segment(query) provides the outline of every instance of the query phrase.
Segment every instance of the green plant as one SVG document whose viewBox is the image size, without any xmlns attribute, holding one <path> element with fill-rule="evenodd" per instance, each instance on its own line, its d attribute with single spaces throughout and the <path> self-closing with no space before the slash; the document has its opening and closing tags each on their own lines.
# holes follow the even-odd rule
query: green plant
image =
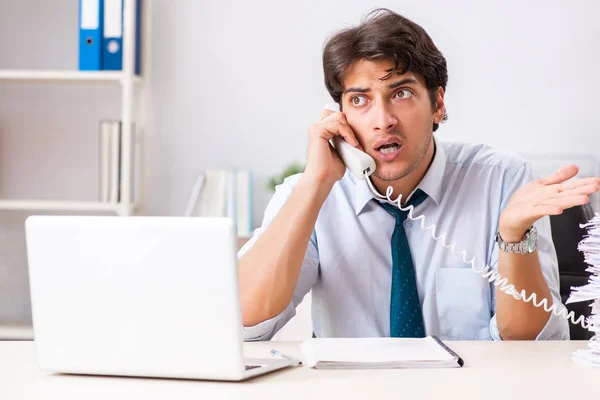
<svg viewBox="0 0 600 400">
<path fill-rule="evenodd" d="M 302 163 L 294 162 L 287 165 L 284 169 L 279 175 L 271 176 L 268 181 L 267 185 L 268 189 L 274 192 L 276 186 L 282 183 L 286 177 L 299 173 L 304 172 L 305 167 Z"/>
</svg>

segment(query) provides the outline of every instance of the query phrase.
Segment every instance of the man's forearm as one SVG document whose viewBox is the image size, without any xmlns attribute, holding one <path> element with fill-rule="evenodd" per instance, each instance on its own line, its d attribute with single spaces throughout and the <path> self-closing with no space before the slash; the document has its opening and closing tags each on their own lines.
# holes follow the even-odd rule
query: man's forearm
<svg viewBox="0 0 600 400">
<path fill-rule="evenodd" d="M 304 256 L 321 207 L 331 189 L 331 185 L 321 184 L 308 179 L 303 176 L 298 182 L 286 203 L 272 222 L 250 250 L 239 259 L 239 272 L 243 322 L 244 326 L 252 326 L 277 315 L 285 309 L 292 298 Z"/>
<path fill-rule="evenodd" d="M 521 187 L 511 195 L 510 200 L 500 215 L 498 228 L 501 238 L 508 243 L 516 243 L 522 240 L 527 230 L 542 218 L 561 214 L 565 209 L 589 203 L 589 195 L 599 191 L 600 178 L 589 178 L 570 180 L 579 173 L 576 165 L 567 165 L 546 177 L 534 180 Z M 500 334 L 503 339 L 535 339 L 544 327 L 551 315 L 542 308 L 518 300 L 496 289 L 497 298 L 496 305 L 496 317 Z M 553 304 L 551 292 L 544 278 L 537 251 L 526 255 L 515 254 L 499 251 L 499 272 L 519 291 L 525 289 L 528 295 L 535 293 L 539 304 L 545 298 L 549 306 Z M 529 164 L 525 163 L 513 175 L 512 180 L 531 176 Z M 546 233 L 550 235 L 549 225 Z"/>
<path fill-rule="evenodd" d="M 535 307 L 532 303 L 514 299 L 514 297 L 499 290 L 499 286 L 496 290 L 496 317 L 500 334 L 503 340 L 518 340 L 535 339 L 548 321 L 550 314 L 541 307 Z M 508 283 L 513 285 L 519 293 L 524 288 L 528 295 L 532 293 L 537 293 L 537 302 L 546 297 L 549 306 L 553 301 L 550 290 L 543 275 L 537 251 L 524 255 L 508 253 L 499 250 L 498 272 L 508 279 Z"/>
</svg>

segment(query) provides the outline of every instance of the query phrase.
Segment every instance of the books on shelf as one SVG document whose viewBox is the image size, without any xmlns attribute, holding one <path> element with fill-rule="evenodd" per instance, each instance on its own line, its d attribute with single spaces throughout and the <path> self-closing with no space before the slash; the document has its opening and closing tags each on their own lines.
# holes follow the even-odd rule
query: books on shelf
<svg viewBox="0 0 600 400">
<path fill-rule="evenodd" d="M 580 242 L 578 249 L 584 253 L 584 260 L 589 266 L 586 271 L 590 272 L 590 276 L 588 284 L 580 287 L 573 287 L 566 304 L 585 301 L 593 301 L 592 308 L 590 316 L 586 319 L 588 330 L 595 335 L 589 340 L 588 349 L 576 351 L 573 355 L 573 360 L 578 363 L 587 366 L 600 367 L 600 213 L 596 213 L 594 217 L 587 223 L 580 226 L 587 229 L 588 233 Z"/>
<path fill-rule="evenodd" d="M 121 194 L 122 168 L 121 152 L 123 136 L 121 126 L 121 121 L 115 120 L 102 120 L 99 124 L 99 179 L 100 185 L 99 190 L 101 202 L 117 204 L 122 200 Z M 133 201 L 136 152 L 136 140 L 131 140 L 131 154 L 130 185 L 131 189 L 130 196 L 130 200 Z M 131 132 L 133 138 L 135 138 L 135 125 L 133 125 Z"/>
<path fill-rule="evenodd" d="M 227 217 L 233 219 L 237 226 L 238 236 L 249 236 L 252 232 L 252 174 L 249 169 L 208 169 L 200 172 L 196 177 L 185 212 L 185 216 L 218 217 Z"/>
<path fill-rule="evenodd" d="M 235 184 L 234 188 L 235 196 L 235 215 L 237 222 L 238 234 L 241 236 L 246 236 L 251 235 L 252 231 L 252 175 L 250 170 L 244 169 L 239 169 L 235 171 Z"/>
<path fill-rule="evenodd" d="M 101 202 L 109 202 L 110 194 L 110 167 L 112 162 L 111 158 L 112 128 L 111 124 L 103 122 L 99 122 L 99 196 Z"/>
</svg>

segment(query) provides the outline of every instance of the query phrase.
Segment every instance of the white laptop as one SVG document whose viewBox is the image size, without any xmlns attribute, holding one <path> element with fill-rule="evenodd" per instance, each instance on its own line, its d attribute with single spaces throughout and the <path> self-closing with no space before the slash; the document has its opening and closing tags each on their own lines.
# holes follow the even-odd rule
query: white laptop
<svg viewBox="0 0 600 400">
<path fill-rule="evenodd" d="M 237 272 L 237 235 L 232 220 L 224 218 L 74 216 L 31 216 L 25 222 L 34 333 L 39 364 L 43 371 L 64 373 L 223 380 L 241 380 L 296 364 L 291 359 L 244 359 L 242 327 Z"/>
</svg>

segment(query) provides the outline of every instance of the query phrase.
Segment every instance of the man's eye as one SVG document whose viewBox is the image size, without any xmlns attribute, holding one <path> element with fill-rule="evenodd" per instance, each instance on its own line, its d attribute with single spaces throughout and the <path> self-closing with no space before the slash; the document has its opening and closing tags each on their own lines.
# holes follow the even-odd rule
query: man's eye
<svg viewBox="0 0 600 400">
<path fill-rule="evenodd" d="M 398 90 L 400 91 L 396 92 L 395 97 L 404 99 L 405 98 L 409 98 L 413 96 L 412 92 L 411 92 L 407 90 Z"/>
<path fill-rule="evenodd" d="M 351 99 L 351 103 L 355 106 L 361 106 L 365 104 L 366 100 L 363 96 L 356 96 Z"/>
</svg>

